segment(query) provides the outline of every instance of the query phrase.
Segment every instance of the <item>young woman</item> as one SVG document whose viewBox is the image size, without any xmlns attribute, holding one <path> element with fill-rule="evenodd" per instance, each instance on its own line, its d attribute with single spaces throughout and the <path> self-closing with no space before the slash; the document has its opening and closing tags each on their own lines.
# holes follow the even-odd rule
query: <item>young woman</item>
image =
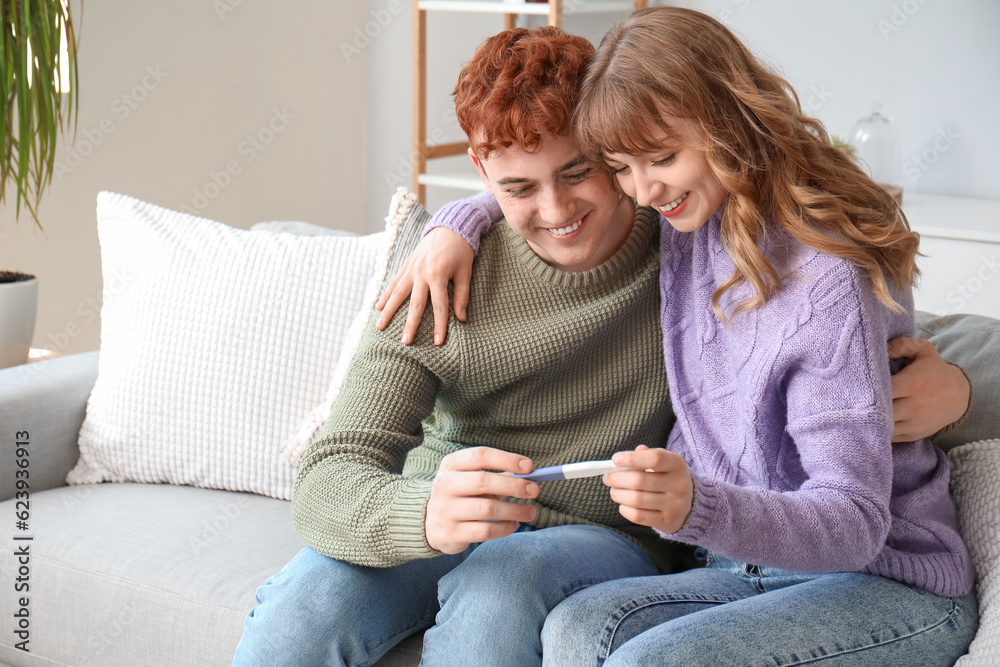
<svg viewBox="0 0 1000 667">
<path fill-rule="evenodd" d="M 575 122 L 580 142 L 613 168 L 624 191 L 643 206 L 654 206 L 666 222 L 661 238 L 661 285 L 664 355 L 677 422 L 665 447 L 617 453 L 615 463 L 642 471 L 611 473 L 605 480 L 624 517 L 674 540 L 707 548 L 709 567 L 675 575 L 608 582 L 571 596 L 551 613 L 543 634 L 544 658 L 552 664 L 677 665 L 760 664 L 951 664 L 965 651 L 978 623 L 971 562 L 959 535 L 948 491 L 948 460 L 926 440 L 890 445 L 893 427 L 887 340 L 914 332 L 911 293 L 918 240 L 893 199 L 832 145 L 820 123 L 804 115 L 789 85 L 757 61 L 725 27 L 702 13 L 658 6 L 638 12 L 606 36 L 583 85 Z"/>
</svg>

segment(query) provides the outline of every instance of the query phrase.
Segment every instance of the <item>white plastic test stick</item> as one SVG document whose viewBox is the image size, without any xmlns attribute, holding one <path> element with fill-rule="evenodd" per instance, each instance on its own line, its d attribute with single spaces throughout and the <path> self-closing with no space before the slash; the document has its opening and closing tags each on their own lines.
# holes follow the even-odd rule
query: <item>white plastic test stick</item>
<svg viewBox="0 0 1000 667">
<path fill-rule="evenodd" d="M 616 466 L 609 460 L 603 461 L 588 461 L 572 463 L 556 466 L 540 468 L 525 474 L 514 474 L 513 477 L 538 481 L 547 481 L 573 479 L 598 476 L 617 471 L 634 470 L 640 469 Z"/>
</svg>

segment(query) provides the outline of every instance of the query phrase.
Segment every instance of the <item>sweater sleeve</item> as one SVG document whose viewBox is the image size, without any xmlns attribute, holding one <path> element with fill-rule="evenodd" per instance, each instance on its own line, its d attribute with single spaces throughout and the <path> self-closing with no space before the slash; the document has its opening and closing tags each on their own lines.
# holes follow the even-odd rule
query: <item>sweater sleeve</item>
<svg viewBox="0 0 1000 667">
<path fill-rule="evenodd" d="M 422 233 L 423 236 L 436 227 L 444 226 L 461 235 L 472 247 L 474 252 L 478 252 L 479 240 L 488 231 L 492 224 L 503 218 L 503 214 L 494 196 L 486 190 L 471 197 L 448 203 L 439 210 L 426 225 Z"/>
<path fill-rule="evenodd" d="M 366 566 L 387 567 L 440 554 L 426 543 L 423 519 L 432 486 L 429 481 L 404 477 L 401 472 L 408 452 L 422 442 L 422 420 L 432 412 L 441 379 L 422 359 L 420 346 L 403 346 L 370 325 L 348 373 L 343 389 L 317 441 L 306 450 L 292 497 L 292 517 L 298 531 L 308 546 L 330 557 Z"/>
<path fill-rule="evenodd" d="M 736 382 L 767 383 L 776 393 L 740 432 L 745 451 L 763 452 L 773 460 L 752 467 L 774 477 L 737 484 L 708 473 L 693 474 L 695 491 L 693 508 L 682 530 L 666 537 L 703 546 L 734 560 L 796 571 L 825 572 L 863 570 L 883 549 L 891 524 L 890 507 L 893 479 L 891 396 L 886 346 L 889 337 L 887 312 L 852 268 L 823 278 L 802 299 L 798 311 L 781 321 L 759 319 L 753 346 L 769 350 L 769 364 L 748 363 Z"/>
</svg>

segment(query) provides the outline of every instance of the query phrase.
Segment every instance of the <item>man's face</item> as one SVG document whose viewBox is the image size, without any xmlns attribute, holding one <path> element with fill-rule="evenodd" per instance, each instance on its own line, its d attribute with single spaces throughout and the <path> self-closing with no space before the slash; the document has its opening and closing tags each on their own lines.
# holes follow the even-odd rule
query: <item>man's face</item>
<svg viewBox="0 0 1000 667">
<path fill-rule="evenodd" d="M 631 230 L 634 213 L 631 200 L 620 195 L 606 171 L 587 160 L 570 137 L 545 135 L 534 153 L 528 153 L 515 146 L 494 152 L 486 159 L 480 161 L 470 149 L 470 154 L 487 188 L 496 198 L 510 227 L 527 242 L 536 255 L 555 268 L 570 272 L 589 270 L 605 262 L 621 247 Z"/>
</svg>

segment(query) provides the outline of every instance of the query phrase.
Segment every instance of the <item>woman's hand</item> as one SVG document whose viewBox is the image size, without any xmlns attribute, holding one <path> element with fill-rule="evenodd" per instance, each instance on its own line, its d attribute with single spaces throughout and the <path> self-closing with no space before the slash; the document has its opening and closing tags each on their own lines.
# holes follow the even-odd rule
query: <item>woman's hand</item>
<svg viewBox="0 0 1000 667">
<path fill-rule="evenodd" d="M 611 488 L 611 498 L 620 505 L 620 513 L 629 521 L 668 533 L 678 532 L 690 513 L 693 503 L 693 484 L 690 472 L 685 461 L 680 455 L 661 448 L 653 449 L 641 445 L 632 452 L 618 452 L 612 459 L 616 466 L 638 468 L 642 470 L 613 472 L 604 475 L 604 483 Z"/>
<path fill-rule="evenodd" d="M 471 246 L 461 235 L 445 227 L 437 227 L 427 234 L 410 255 L 399 272 L 388 285 L 375 307 L 382 312 L 376 323 L 376 328 L 380 330 L 385 328 L 403 302 L 409 297 L 410 301 L 407 318 L 401 340 L 405 346 L 411 343 L 421 320 L 430 293 L 434 315 L 434 343 L 439 346 L 444 342 L 447 330 L 449 301 L 448 294 L 448 281 L 454 282 L 454 312 L 459 321 L 465 321 L 474 254 Z"/>
<path fill-rule="evenodd" d="M 428 544 L 433 548 L 447 554 L 460 553 L 472 544 L 510 535 L 518 529 L 519 524 L 534 520 L 537 510 L 533 505 L 507 502 L 504 497 L 531 499 L 538 497 L 539 488 L 537 483 L 492 471 L 524 473 L 532 471 L 532 461 L 526 457 L 487 447 L 477 447 L 462 450 L 445 456 L 433 481 L 431 495 L 426 508 L 425 533 Z"/>
<path fill-rule="evenodd" d="M 962 417 L 968 408 L 971 392 L 969 381 L 960 369 L 945 362 L 929 341 L 917 338 L 898 338 L 890 341 L 888 350 L 890 360 L 906 356 L 911 362 L 891 379 L 894 423 L 893 442 L 906 442 L 930 436 Z"/>
</svg>

